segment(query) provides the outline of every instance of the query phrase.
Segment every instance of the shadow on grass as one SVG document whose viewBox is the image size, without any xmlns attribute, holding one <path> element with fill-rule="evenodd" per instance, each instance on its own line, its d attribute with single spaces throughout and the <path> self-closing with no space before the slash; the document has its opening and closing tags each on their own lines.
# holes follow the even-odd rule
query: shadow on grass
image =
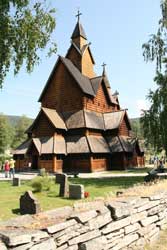
<svg viewBox="0 0 167 250">
<path fill-rule="evenodd" d="M 18 208 L 14 208 L 16 209 L 12 209 L 12 213 L 15 214 L 20 215 L 20 209 Z"/>
<path fill-rule="evenodd" d="M 95 178 L 69 178 L 69 180 L 71 183 L 80 184 L 84 184 L 82 185 L 87 186 L 102 187 L 113 186 L 117 187 L 118 186 L 129 187 L 133 185 L 133 184 L 140 183 L 144 182 L 144 177 L 140 177 L 136 176 L 130 177 L 126 176 L 124 177 L 113 177 Z"/>
</svg>

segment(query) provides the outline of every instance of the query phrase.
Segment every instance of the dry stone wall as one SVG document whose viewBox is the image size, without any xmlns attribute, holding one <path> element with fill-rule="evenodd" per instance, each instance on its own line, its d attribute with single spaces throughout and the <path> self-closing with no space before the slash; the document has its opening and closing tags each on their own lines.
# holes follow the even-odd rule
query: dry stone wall
<svg viewBox="0 0 167 250">
<path fill-rule="evenodd" d="M 153 195 L 149 197 L 119 198 L 112 200 L 104 201 L 100 200 L 92 202 L 79 203 L 73 207 L 67 207 L 46 212 L 38 215 L 39 218 L 50 218 L 52 223 L 46 225 L 32 230 L 29 229 L 30 225 L 27 227 L 23 224 L 24 216 L 16 219 L 17 228 L 13 223 L 13 229 L 8 221 L 7 225 L 0 224 L 0 235 L 1 239 L 0 246 L 0 250 L 67 250 L 90 250 L 94 249 L 99 250 L 105 250 L 109 249 L 116 250 L 137 250 L 144 249 L 144 244 L 154 242 L 158 237 L 161 229 L 165 229 L 167 226 L 167 193 L 163 192 L 159 194 Z M 34 222 L 35 217 L 25 217 L 26 223 L 29 221 Z M 20 228 L 19 225 L 19 219 L 20 221 Z"/>
</svg>

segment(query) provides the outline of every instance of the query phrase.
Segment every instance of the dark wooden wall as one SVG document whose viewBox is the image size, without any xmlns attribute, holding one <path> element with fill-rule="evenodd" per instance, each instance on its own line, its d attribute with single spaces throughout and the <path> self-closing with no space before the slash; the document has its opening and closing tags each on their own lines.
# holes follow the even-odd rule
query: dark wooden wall
<svg viewBox="0 0 167 250">
<path fill-rule="evenodd" d="M 49 108 L 54 109 L 59 112 L 74 111 L 80 110 L 84 107 L 83 106 L 82 102 L 83 94 L 78 85 L 67 70 L 64 65 L 60 62 L 57 67 L 57 69 L 54 73 L 47 90 L 44 95 L 42 99 L 42 106 L 45 107 Z"/>
</svg>

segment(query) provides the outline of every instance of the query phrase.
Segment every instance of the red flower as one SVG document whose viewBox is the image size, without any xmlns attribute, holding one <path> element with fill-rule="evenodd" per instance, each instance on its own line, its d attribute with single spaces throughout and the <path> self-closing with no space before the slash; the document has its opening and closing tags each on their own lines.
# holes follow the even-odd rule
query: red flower
<svg viewBox="0 0 167 250">
<path fill-rule="evenodd" d="M 90 196 L 89 192 L 86 192 L 85 190 L 84 195 L 85 199 L 86 198 Z"/>
</svg>

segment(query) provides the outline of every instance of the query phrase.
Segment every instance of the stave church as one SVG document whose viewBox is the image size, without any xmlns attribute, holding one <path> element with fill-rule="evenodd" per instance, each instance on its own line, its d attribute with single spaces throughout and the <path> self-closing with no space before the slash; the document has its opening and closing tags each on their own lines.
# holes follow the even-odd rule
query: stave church
<svg viewBox="0 0 167 250">
<path fill-rule="evenodd" d="M 71 37 L 71 43 L 69 48 L 65 57 L 59 56 L 43 90 L 38 100 L 41 104 L 41 109 L 33 123 L 27 130 L 27 140 L 22 143 L 14 152 L 14 158 L 16 161 L 16 169 L 22 171 L 26 166 L 30 165 L 32 169 L 36 170 L 44 168 L 49 172 L 90 172 L 110 170 L 124 170 L 133 166 L 140 166 L 144 165 L 144 153 L 140 146 L 137 138 L 132 136 L 131 124 L 127 113 L 127 109 L 122 109 L 119 102 L 118 91 L 112 92 L 104 63 L 101 75 L 96 75 L 94 69 L 95 61 L 86 34 L 80 21 L 81 12 L 77 14 L 77 22 Z"/>
</svg>

